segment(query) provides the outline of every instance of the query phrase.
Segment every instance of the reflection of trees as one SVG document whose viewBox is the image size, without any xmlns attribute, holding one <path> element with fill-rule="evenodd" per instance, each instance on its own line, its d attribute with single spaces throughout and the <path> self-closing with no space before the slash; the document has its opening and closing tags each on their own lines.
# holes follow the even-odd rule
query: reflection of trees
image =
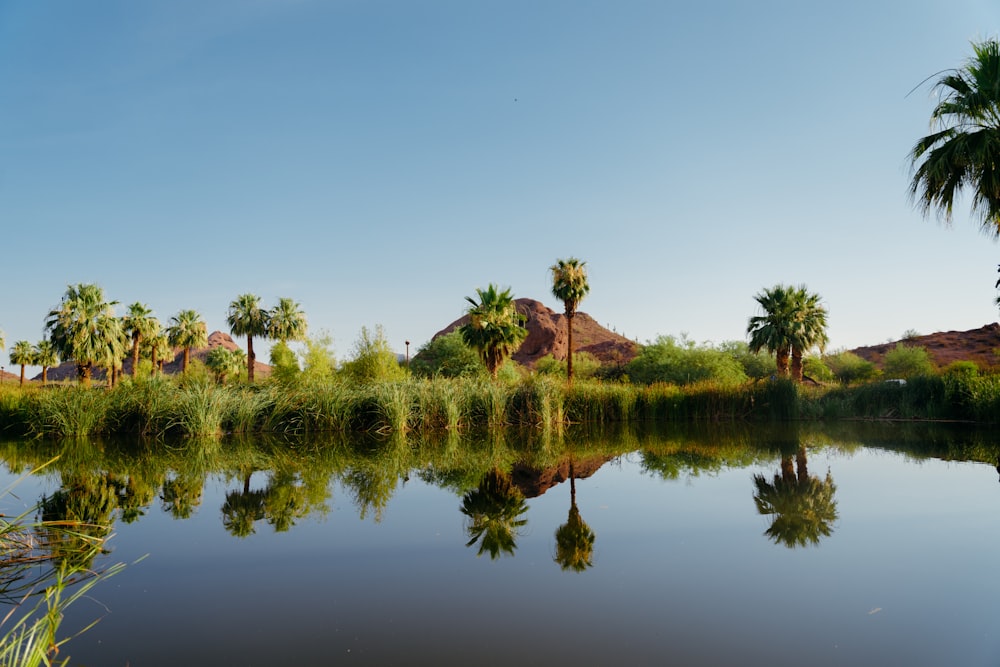
<svg viewBox="0 0 1000 667">
<path fill-rule="evenodd" d="M 470 547 L 479 542 L 477 557 L 489 552 L 491 559 L 497 559 L 503 554 L 513 555 L 516 548 L 516 538 L 527 521 L 520 516 L 527 511 L 527 504 L 523 495 L 512 482 L 510 477 L 496 468 L 484 475 L 476 489 L 465 494 L 460 510 L 467 517 L 466 530 L 470 538 L 465 546 Z"/>
<path fill-rule="evenodd" d="M 180 474 L 165 481 L 162 488 L 161 498 L 163 510 L 168 512 L 176 519 L 186 519 L 191 517 L 195 509 L 200 506 L 203 490 L 203 477 L 191 474 Z"/>
<path fill-rule="evenodd" d="M 808 474 L 805 446 L 800 444 L 797 449 L 795 467 L 792 461 L 792 450 L 788 448 L 783 449 L 779 472 L 769 482 L 764 475 L 754 475 L 754 500 L 759 513 L 772 516 L 772 523 L 765 533 L 772 541 L 790 548 L 819 544 L 820 538 L 831 534 L 838 515 L 834 496 L 836 487 L 828 470 L 824 480 Z"/>
<path fill-rule="evenodd" d="M 595 535 L 592 529 L 583 521 L 578 509 L 575 498 L 575 478 L 572 458 L 570 459 L 569 470 L 571 497 L 571 505 L 567 521 L 555 531 L 556 547 L 556 555 L 554 560 L 560 565 L 563 570 L 571 570 L 581 572 L 592 566 L 593 550 Z"/>
<path fill-rule="evenodd" d="M 309 507 L 306 501 L 305 487 L 298 483 L 297 476 L 292 472 L 286 470 L 277 472 L 273 475 L 264 493 L 264 516 L 276 532 L 284 532 L 294 525 L 296 519 L 308 514 Z"/>
<path fill-rule="evenodd" d="M 65 477 L 62 487 L 49 496 L 43 496 L 39 506 L 40 519 L 46 524 L 40 529 L 46 533 L 43 543 L 53 557 L 68 564 L 72 569 L 90 569 L 94 558 L 100 552 L 92 547 L 96 543 L 102 543 L 111 533 L 113 523 L 112 515 L 118 504 L 118 485 L 106 474 L 78 474 Z"/>
<path fill-rule="evenodd" d="M 243 538 L 255 533 L 255 522 L 265 517 L 265 492 L 261 490 L 250 490 L 246 488 L 243 490 L 231 491 L 227 493 L 225 501 L 222 507 L 223 523 L 226 530 L 236 537 Z"/>
</svg>

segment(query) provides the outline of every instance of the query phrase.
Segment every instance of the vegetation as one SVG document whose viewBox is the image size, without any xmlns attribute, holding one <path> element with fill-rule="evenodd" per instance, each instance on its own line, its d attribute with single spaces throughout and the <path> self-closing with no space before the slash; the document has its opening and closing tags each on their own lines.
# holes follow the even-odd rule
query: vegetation
<svg viewBox="0 0 1000 667">
<path fill-rule="evenodd" d="M 135 302 L 129 306 L 127 312 L 122 321 L 125 332 L 130 337 L 132 345 L 131 349 L 132 359 L 132 377 L 136 376 L 139 363 L 140 350 L 144 341 L 153 339 L 160 334 L 160 322 L 154 317 L 148 306 L 139 302 Z"/>
<path fill-rule="evenodd" d="M 519 348 L 528 334 L 523 325 L 526 318 L 517 311 L 510 288 L 500 291 L 491 283 L 486 290 L 477 289 L 478 301 L 470 297 L 465 298 L 471 304 L 467 312 L 469 320 L 460 330 L 464 342 L 477 351 L 490 374 L 496 381 L 498 372 L 504 361 Z"/>
<path fill-rule="evenodd" d="M 563 302 L 565 310 L 567 337 L 567 381 L 571 384 L 574 376 L 573 359 L 573 320 L 579 305 L 590 289 L 585 266 L 586 262 L 574 258 L 560 259 L 550 268 L 552 275 L 552 292 L 555 297 Z"/>
<path fill-rule="evenodd" d="M 928 376 L 934 374 L 935 368 L 927 351 L 924 347 L 906 345 L 898 342 L 894 349 L 887 352 L 883 360 L 883 376 L 890 379 L 907 379 L 919 376 Z"/>
<path fill-rule="evenodd" d="M 203 347 L 208 343 L 207 328 L 200 315 L 195 310 L 181 310 L 177 315 L 171 318 L 171 324 L 168 328 L 167 342 L 171 345 L 183 348 L 182 373 L 186 374 L 189 366 L 191 349 L 195 347 Z M 166 357 L 162 355 L 158 358 L 163 361 Z"/>
<path fill-rule="evenodd" d="M 938 101 L 931 114 L 931 134 L 921 138 L 911 150 L 910 159 L 914 171 L 909 192 L 926 216 L 934 210 L 947 224 L 952 220 L 954 201 L 962 189 L 971 191 L 973 212 L 986 232 L 992 236 L 1000 236 L 1000 163 L 996 160 L 1000 149 L 1000 41 L 991 39 L 973 44 L 973 56 L 960 68 L 946 70 L 934 85 Z"/>
<path fill-rule="evenodd" d="M 254 337 L 263 338 L 267 337 L 270 331 L 270 313 L 260 307 L 260 297 L 249 293 L 245 293 L 237 297 L 229 306 L 227 317 L 227 322 L 233 335 L 247 337 L 247 371 L 248 381 L 252 384 L 255 378 L 254 369 L 256 357 L 253 345 Z"/>
<path fill-rule="evenodd" d="M 62 358 L 76 362 L 80 383 L 89 386 L 93 369 L 96 365 L 109 368 L 109 378 L 125 353 L 126 339 L 121 322 L 114 314 L 114 307 L 117 302 L 106 302 L 103 289 L 93 284 L 69 285 L 59 307 L 49 312 L 45 324 L 51 341 Z"/>
<path fill-rule="evenodd" d="M 805 286 L 794 287 L 779 284 L 754 296 L 763 312 L 750 318 L 747 329 L 750 339 L 749 350 L 754 353 L 764 349 L 775 355 L 777 375 L 781 377 L 789 376 L 789 359 L 791 363 L 791 378 L 801 383 L 803 370 L 802 364 L 803 354 L 813 347 L 823 348 L 827 342 L 826 329 L 826 310 L 819 303 L 819 296 L 808 292 Z"/>
<path fill-rule="evenodd" d="M 23 341 L 17 341 L 11 349 L 9 355 L 10 360 L 12 364 L 20 365 L 20 377 L 19 382 L 20 386 L 24 386 L 25 376 L 25 366 L 35 363 L 35 354 L 32 346 L 30 342 L 22 340 Z"/>
</svg>

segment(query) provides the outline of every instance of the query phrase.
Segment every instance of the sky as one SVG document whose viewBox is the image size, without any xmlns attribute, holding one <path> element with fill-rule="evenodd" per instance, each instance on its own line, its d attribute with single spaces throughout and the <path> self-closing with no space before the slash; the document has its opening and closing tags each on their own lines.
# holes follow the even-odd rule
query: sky
<svg viewBox="0 0 1000 667">
<path fill-rule="evenodd" d="M 994 0 L 676 1 L 608 0 L 148 0 L 0 0 L 0 231 L 4 265 L 0 320 L 8 350 L 17 340 L 41 341 L 44 319 L 72 283 L 98 283 L 111 301 L 147 303 L 164 324 L 182 309 L 197 309 L 211 330 L 226 330 L 227 305 L 241 293 L 254 293 L 267 308 L 290 296 L 306 311 L 311 336 L 330 335 L 337 359 L 348 358 L 362 327 L 381 327 L 394 350 L 416 349 L 465 311 L 465 297 L 493 283 L 562 311 L 552 294 L 549 267 L 560 257 L 586 260 L 592 290 L 579 308 L 604 325 L 642 343 L 667 334 L 710 343 L 746 339 L 747 318 L 758 313 L 753 295 L 777 283 L 804 284 L 827 306 L 831 350 L 896 340 L 907 333 L 973 329 L 997 320 L 998 243 L 983 233 L 963 199 L 951 227 L 921 215 L 908 196 L 911 148 L 929 129 L 935 75 L 966 62 L 972 42 L 998 36 L 1000 4 Z"/>
</svg>

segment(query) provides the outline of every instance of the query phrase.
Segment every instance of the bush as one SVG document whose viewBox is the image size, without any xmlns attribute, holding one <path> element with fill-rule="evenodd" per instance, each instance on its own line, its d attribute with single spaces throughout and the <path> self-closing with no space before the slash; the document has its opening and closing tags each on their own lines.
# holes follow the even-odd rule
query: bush
<svg viewBox="0 0 1000 667">
<path fill-rule="evenodd" d="M 405 379 L 407 374 L 405 369 L 400 365 L 396 354 L 392 351 L 386 339 L 382 328 L 379 324 L 372 333 L 366 327 L 362 327 L 359 337 L 355 344 L 354 353 L 352 359 L 346 363 L 341 371 L 344 376 L 355 383 L 369 383 L 381 381 L 397 381 Z"/>
<path fill-rule="evenodd" d="M 869 381 L 877 376 L 878 370 L 874 364 L 849 351 L 843 351 L 823 356 L 822 360 L 839 382 L 846 384 Z"/>
<path fill-rule="evenodd" d="M 485 369 L 477 353 L 465 343 L 458 329 L 449 333 L 435 338 L 421 346 L 411 363 L 411 370 L 417 377 L 475 377 L 484 373 Z"/>
<path fill-rule="evenodd" d="M 804 375 L 819 382 L 830 382 L 835 379 L 834 372 L 818 357 L 811 356 L 803 358 L 803 367 Z"/>
<path fill-rule="evenodd" d="M 774 376 L 778 370 L 775 357 L 764 352 L 750 353 L 748 344 L 743 341 L 725 341 L 718 348 L 734 358 L 742 367 L 745 373 L 749 378 L 757 380 L 768 378 Z"/>
<path fill-rule="evenodd" d="M 926 349 L 922 347 L 913 347 L 898 343 L 894 349 L 886 353 L 883 362 L 883 373 L 886 378 L 895 379 L 906 379 L 934 374 L 935 368 Z"/>
<path fill-rule="evenodd" d="M 661 336 L 653 343 L 648 344 L 641 349 L 637 357 L 628 364 L 627 372 L 632 381 L 647 384 L 662 382 L 683 385 L 707 381 L 713 381 L 725 383 L 741 383 L 748 379 L 742 365 L 730 354 L 722 350 L 705 345 L 700 346 L 683 336 L 678 340 L 671 336 Z"/>
<path fill-rule="evenodd" d="M 601 366 L 601 362 L 592 354 L 588 352 L 578 352 L 573 355 L 574 379 L 588 379 L 594 377 Z M 567 374 L 567 360 L 555 360 L 552 354 L 548 354 L 536 361 L 535 368 L 536 372 L 543 375 L 551 375 L 565 378 Z"/>
</svg>

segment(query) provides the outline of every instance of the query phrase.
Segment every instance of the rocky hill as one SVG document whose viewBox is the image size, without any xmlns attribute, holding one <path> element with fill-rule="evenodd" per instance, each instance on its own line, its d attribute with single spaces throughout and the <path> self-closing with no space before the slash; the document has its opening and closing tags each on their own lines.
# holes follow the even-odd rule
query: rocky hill
<svg viewBox="0 0 1000 667">
<path fill-rule="evenodd" d="M 568 346 L 564 314 L 555 312 L 540 302 L 529 298 L 515 299 L 517 310 L 527 317 L 525 325 L 529 335 L 512 358 L 520 364 L 531 367 L 540 359 L 549 354 L 560 361 L 566 358 Z M 638 353 L 636 343 L 601 326 L 586 313 L 578 311 L 573 320 L 574 352 L 589 352 L 604 364 L 626 364 Z M 435 334 L 434 338 L 450 333 L 468 322 L 468 316 L 463 316 Z"/>
<path fill-rule="evenodd" d="M 230 350 L 242 349 L 235 342 L 230 335 L 216 330 L 208 338 L 208 345 L 202 348 L 192 349 L 190 355 L 191 360 L 197 359 L 204 363 L 210 349 L 221 346 Z M 75 362 L 69 361 L 48 370 L 48 381 L 75 380 L 77 372 Z M 175 355 L 174 360 L 164 365 L 164 373 L 168 375 L 181 374 L 183 359 L 183 348 L 174 348 Z M 255 376 L 262 378 L 270 375 L 271 367 L 256 360 L 255 365 Z M 94 368 L 91 377 L 95 380 L 105 380 L 105 373 L 103 369 Z M 123 361 L 123 371 L 125 375 L 131 375 L 132 361 L 130 356 Z M 41 380 L 40 372 L 33 380 Z"/>
<path fill-rule="evenodd" d="M 878 345 L 855 348 L 852 352 L 880 367 L 885 354 L 901 342 L 905 345 L 925 348 L 933 360 L 939 367 L 943 367 L 955 361 L 966 360 L 975 362 L 983 369 L 1000 367 L 1000 357 L 996 352 L 1000 347 L 1000 323 L 991 323 L 977 329 L 965 331 L 950 331 L 912 337 L 902 341 L 890 342 Z"/>
</svg>

